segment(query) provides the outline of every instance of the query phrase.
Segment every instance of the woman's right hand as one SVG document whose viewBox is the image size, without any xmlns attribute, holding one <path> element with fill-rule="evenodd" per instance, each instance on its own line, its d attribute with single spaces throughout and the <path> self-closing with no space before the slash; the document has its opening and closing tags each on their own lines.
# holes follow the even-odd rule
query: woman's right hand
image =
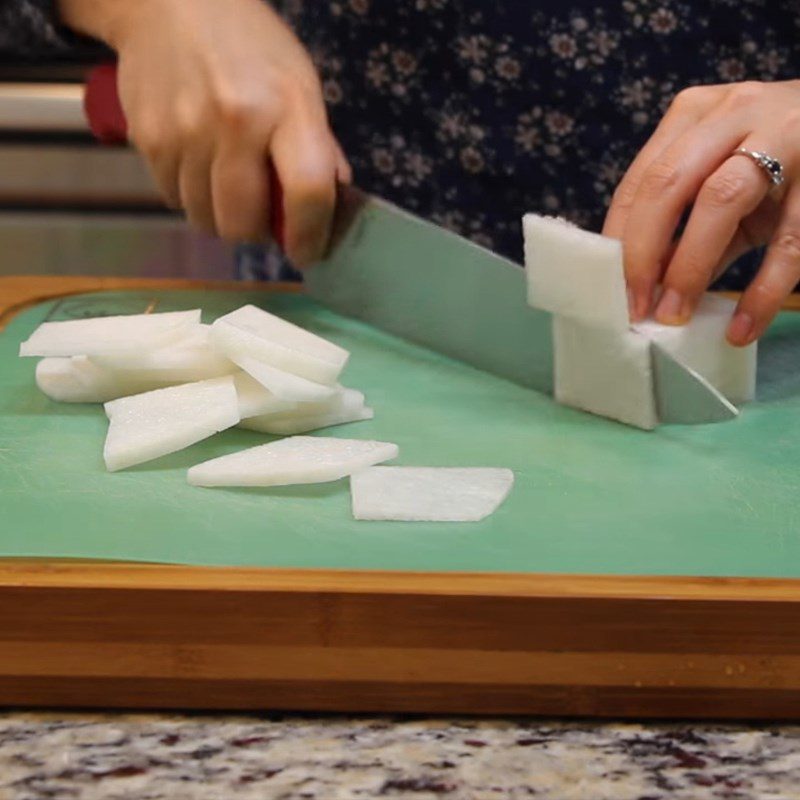
<svg viewBox="0 0 800 800">
<path fill-rule="evenodd" d="M 262 241 L 269 235 L 269 163 L 271 159 L 283 190 L 284 218 L 283 243 L 288 257 L 300 268 L 321 259 L 327 246 L 338 181 L 350 181 L 350 168 L 328 124 L 318 76 L 306 51 L 282 19 L 262 0 L 60 0 L 61 17 L 71 27 L 104 40 L 119 53 L 119 95 L 128 123 L 129 137 L 144 155 L 169 206 L 184 209 L 191 222 L 205 230 L 233 240 Z"/>
</svg>

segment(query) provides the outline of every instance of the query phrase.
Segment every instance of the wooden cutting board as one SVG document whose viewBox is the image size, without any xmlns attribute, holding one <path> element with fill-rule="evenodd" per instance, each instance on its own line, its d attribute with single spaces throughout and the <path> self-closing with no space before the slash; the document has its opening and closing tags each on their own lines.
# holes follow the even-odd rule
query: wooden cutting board
<svg viewBox="0 0 800 800">
<path fill-rule="evenodd" d="M 796 483 L 800 438 L 792 425 L 800 410 L 800 388 L 787 365 L 800 334 L 800 321 L 787 314 L 764 348 L 763 398 L 734 423 L 643 433 L 556 406 L 550 399 L 319 309 L 297 293 L 195 286 L 187 291 L 130 282 L 126 291 L 45 301 L 14 315 L 0 340 L 0 501 L 0 556 L 181 562 L 185 567 L 9 561 L 0 573 L 0 702 L 86 705 L 313 708 L 317 709 L 677 715 L 787 716 L 800 697 L 800 529 Z M 399 442 L 403 464 L 512 466 L 518 476 L 515 491 L 497 515 L 478 525 L 356 524 L 349 515 L 347 483 L 266 491 L 198 490 L 185 484 L 187 465 L 264 440 L 253 433 L 234 431 L 154 464 L 110 476 L 102 468 L 103 417 L 97 408 L 56 406 L 36 393 L 31 362 L 13 358 L 17 345 L 40 321 L 86 315 L 203 306 L 212 317 L 252 300 L 337 340 L 353 352 L 347 380 L 367 392 L 377 419 L 325 433 Z M 0 279 L 0 311 L 65 291 L 62 283 Z M 69 285 L 68 291 L 102 288 L 90 283 Z"/>
</svg>

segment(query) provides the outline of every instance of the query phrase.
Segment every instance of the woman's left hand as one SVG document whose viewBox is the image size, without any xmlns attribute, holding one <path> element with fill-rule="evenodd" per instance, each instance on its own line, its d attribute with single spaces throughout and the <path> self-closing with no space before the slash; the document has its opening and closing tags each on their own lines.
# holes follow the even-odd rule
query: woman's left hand
<svg viewBox="0 0 800 800">
<path fill-rule="evenodd" d="M 629 168 L 614 195 L 602 232 L 623 240 L 632 319 L 642 319 L 651 312 L 656 285 L 664 284 L 655 312 L 656 319 L 667 324 L 682 324 L 689 320 L 705 289 L 738 257 L 757 246 L 768 245 L 765 260 L 738 305 L 726 335 L 732 344 L 743 346 L 760 337 L 800 279 L 800 80 L 769 83 L 752 82 L 688 88 L 677 95 L 655 132 Z M 733 152 L 740 147 L 768 155 L 782 163 L 785 181 L 776 188 L 766 170 L 748 157 Z M 692 208 L 680 239 L 674 241 L 680 220 L 688 207 Z"/>
</svg>

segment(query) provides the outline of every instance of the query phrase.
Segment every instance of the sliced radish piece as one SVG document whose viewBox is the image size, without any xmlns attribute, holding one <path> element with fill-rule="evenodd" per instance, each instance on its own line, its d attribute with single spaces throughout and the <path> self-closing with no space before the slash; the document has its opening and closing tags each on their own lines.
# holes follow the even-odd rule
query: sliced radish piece
<svg viewBox="0 0 800 800">
<path fill-rule="evenodd" d="M 351 475 L 351 490 L 353 514 L 356 519 L 363 520 L 429 521 L 438 522 L 468 522 L 482 520 L 494 512 L 507 497 L 514 483 L 514 474 L 510 469 L 481 468 L 377 467 L 373 467 Z"/>
<path fill-rule="evenodd" d="M 553 320 L 554 373 L 555 399 L 561 403 L 647 430 L 657 427 L 657 415 L 649 340 L 643 335 L 630 331 L 616 331 L 584 325 L 572 319 L 556 316 Z"/>
<path fill-rule="evenodd" d="M 367 467 L 396 457 L 399 451 L 396 444 L 375 441 L 309 437 L 297 436 L 262 445 L 205 462 L 191 468 L 188 472 L 189 484 L 200 486 L 274 486 L 335 481 Z"/>
<path fill-rule="evenodd" d="M 303 433 L 347 423 L 372 419 L 375 412 L 366 406 L 363 393 L 350 389 L 343 389 L 339 395 L 327 404 L 298 404 L 294 409 L 280 413 L 257 416 L 243 420 L 239 427 L 265 433 L 281 435 L 291 435 Z"/>
<path fill-rule="evenodd" d="M 338 386 L 331 386 L 315 382 L 276 368 L 247 356 L 239 356 L 232 359 L 240 368 L 251 376 L 277 397 L 283 400 L 297 402 L 321 402 L 333 398 L 338 392 Z"/>
<path fill-rule="evenodd" d="M 95 356 L 92 360 L 98 365 L 116 371 L 145 371 L 149 374 L 169 373 L 172 384 L 183 382 L 192 382 L 232 374 L 238 370 L 235 364 L 212 349 L 210 343 L 210 325 L 199 324 L 189 327 L 181 338 L 166 346 L 155 350 L 145 350 L 124 356 Z"/>
<path fill-rule="evenodd" d="M 250 357 L 283 371 L 320 383 L 329 385 L 335 383 L 350 356 L 347 351 L 328 341 L 291 323 L 252 305 L 247 305 L 216 320 L 212 327 L 212 340 L 215 347 L 223 354 L 235 362 L 244 357 Z"/>
<path fill-rule="evenodd" d="M 259 382 L 244 372 L 238 372 L 234 377 L 234 382 L 239 402 L 239 409 L 242 420 L 255 417 L 286 412 L 295 408 L 297 404 L 289 401 L 281 400 L 262 386 Z"/>
<path fill-rule="evenodd" d="M 143 350 L 160 348 L 180 338 L 190 326 L 199 324 L 201 313 L 199 309 L 190 311 L 103 317 L 43 323 L 20 347 L 19 356 L 119 356 L 135 354 Z"/>
<path fill-rule="evenodd" d="M 63 357 L 44 358 L 36 366 L 36 384 L 43 393 L 55 401 L 78 403 L 103 403 L 120 398 L 174 385 L 181 382 L 162 372 L 155 374 L 143 372 L 115 372 L 99 366 L 86 356 L 76 356 L 71 358 Z"/>
<path fill-rule="evenodd" d="M 528 285 L 528 302 L 531 306 L 574 319 L 586 324 L 623 331 L 629 327 L 629 316 L 624 276 L 622 246 L 620 241 L 581 229 L 561 219 L 528 214 L 523 219 L 526 270 Z"/>
<path fill-rule="evenodd" d="M 370 420 L 374 418 L 374 410 L 368 407 L 362 407 L 355 409 L 330 412 L 326 414 L 306 415 L 286 415 L 279 419 L 269 416 L 257 417 L 244 420 L 239 426 L 243 428 L 264 433 L 287 436 L 310 432 L 353 422 Z"/>
<path fill-rule="evenodd" d="M 110 421 L 104 452 L 105 463 L 109 471 L 115 471 L 148 461 L 182 449 L 240 422 L 238 399 L 232 376 L 219 378 L 162 389 L 106 403 L 105 409 Z"/>
</svg>

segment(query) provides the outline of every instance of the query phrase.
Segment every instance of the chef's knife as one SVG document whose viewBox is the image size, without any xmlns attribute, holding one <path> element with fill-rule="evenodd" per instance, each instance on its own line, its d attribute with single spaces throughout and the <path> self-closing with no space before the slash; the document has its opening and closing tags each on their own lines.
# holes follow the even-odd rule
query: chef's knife
<svg viewBox="0 0 800 800">
<path fill-rule="evenodd" d="M 330 249 L 325 261 L 305 273 L 305 285 L 310 296 L 339 313 L 365 320 L 379 328 L 492 373 L 543 392 L 552 393 L 553 367 L 550 314 L 528 307 L 524 272 L 518 265 L 458 235 L 426 221 L 354 187 L 341 186 L 339 192 Z M 654 344 L 653 351 L 656 398 L 665 422 L 707 422 L 728 419 L 737 412 L 712 386 Z M 121 142 L 127 139 L 127 123 L 118 98 L 115 66 L 105 65 L 90 72 L 84 105 L 92 130 L 101 141 Z M 273 171 L 271 229 L 278 244 L 282 241 L 283 225 L 281 187 Z"/>
</svg>

